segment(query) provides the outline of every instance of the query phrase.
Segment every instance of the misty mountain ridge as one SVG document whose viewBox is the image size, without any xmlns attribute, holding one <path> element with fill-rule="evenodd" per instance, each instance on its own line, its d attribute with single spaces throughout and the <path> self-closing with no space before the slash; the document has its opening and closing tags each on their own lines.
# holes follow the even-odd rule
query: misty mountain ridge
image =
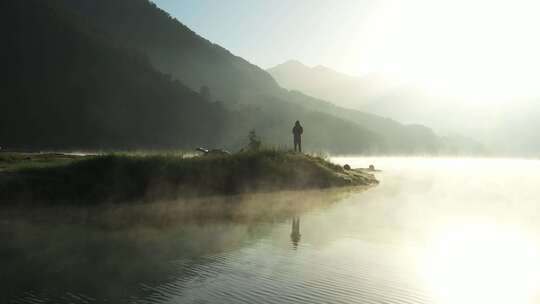
<svg viewBox="0 0 540 304">
<path fill-rule="evenodd" d="M 329 68 L 318 66 L 311 68 L 296 60 L 291 60 L 268 70 L 280 85 L 291 90 L 297 90 L 310 95 L 361 111 L 395 119 L 402 122 L 423 124 L 433 128 L 456 147 L 483 147 L 493 155 L 510 156 L 534 156 L 540 154 L 540 141 L 533 131 L 538 129 L 537 117 L 540 113 L 537 100 L 517 100 L 506 105 L 493 105 L 475 109 L 473 105 L 458 102 L 449 98 L 437 98 L 410 87 L 387 84 L 383 78 L 376 78 L 374 88 L 369 85 L 369 77 L 355 77 L 346 75 Z"/>
<path fill-rule="evenodd" d="M 339 106 L 354 109 L 360 109 L 372 99 L 377 97 L 384 93 L 388 88 L 388 84 L 382 79 L 375 75 L 371 75 L 360 77 L 350 76 L 321 65 L 310 67 L 297 60 L 290 60 L 284 63 L 268 69 L 267 70 L 278 83 L 281 86 L 290 90 L 297 90 L 318 98 L 330 101 Z"/>
<path fill-rule="evenodd" d="M 443 105 L 433 102 L 433 98 L 412 87 L 397 83 L 393 83 L 381 76 L 374 74 L 369 74 L 363 77 L 351 76 L 321 65 L 310 67 L 297 60 L 290 60 L 266 70 L 276 79 L 280 85 L 290 90 L 299 91 L 311 96 L 329 101 L 337 105 L 378 116 L 386 117 L 412 125 L 424 125 L 435 127 L 436 133 L 443 134 L 441 138 L 455 148 L 461 147 L 463 151 L 471 150 L 476 151 L 484 151 L 479 142 L 469 137 L 470 135 L 465 129 L 453 127 L 464 123 L 457 121 L 453 123 L 445 124 L 449 119 L 446 114 L 456 110 L 455 104 L 450 107 L 450 103 Z"/>
<path fill-rule="evenodd" d="M 55 0 L 44 3 L 34 0 L 21 3 L 9 0 L 10 19 L 19 32 L 25 32 L 24 39 L 14 36 L 12 44 L 25 52 L 10 54 L 21 62 L 24 68 L 20 71 L 14 66 L 13 92 L 4 92 L 7 100 L 20 100 L 19 107 L 11 107 L 16 113 L 22 111 L 24 115 L 12 115 L 16 121 L 4 117 L 0 124 L 21 128 L 17 133 L 1 133 L 0 141 L 15 146 L 111 148 L 116 147 L 192 147 L 196 145 L 217 146 L 238 149 L 245 143 L 248 131 L 254 128 L 267 144 L 289 147 L 291 139 L 290 130 L 295 119 L 302 121 L 306 131 L 304 144 L 307 149 L 337 153 L 403 154 L 420 153 L 446 153 L 448 145 L 427 128 L 410 127 L 384 118 L 348 110 L 317 99 L 281 88 L 269 73 L 199 36 L 148 0 L 86 1 Z M 55 37 L 54 44 L 44 45 L 41 57 L 32 56 L 43 37 Z M 44 9 L 51 14 L 33 18 L 40 21 L 24 23 L 26 11 L 35 12 Z M 39 66 L 44 62 L 48 64 L 37 73 L 32 73 L 32 67 Z M 209 87 L 204 96 L 198 93 L 202 86 Z M 22 109 L 43 109 L 41 116 L 31 111 Z M 62 31 L 53 25 L 60 21 Z M 105 53 L 108 59 L 108 65 L 102 59 Z M 169 93 L 165 87 L 176 88 Z"/>
<path fill-rule="evenodd" d="M 298 105 L 305 108 L 305 104 L 298 104 L 294 95 L 278 86 L 270 74 L 254 65 L 232 54 L 228 51 L 202 38 L 165 12 L 152 5 L 152 18 L 142 19 L 142 13 L 123 13 L 119 4 L 127 0 L 118 0 L 112 8 L 107 1 L 97 0 L 85 5 L 72 1 L 66 1 L 67 5 L 99 24 L 100 28 L 130 47 L 136 48 L 148 54 L 151 61 L 158 69 L 181 81 L 196 90 L 203 84 L 211 88 L 213 98 L 221 101 L 229 108 L 240 112 L 253 111 L 258 113 L 251 116 L 253 127 L 272 142 L 287 145 L 289 139 L 283 136 L 291 123 L 287 120 L 305 119 L 309 126 L 312 115 L 302 115 L 313 111 L 332 115 L 325 119 L 334 120 L 336 115 L 317 108 L 299 109 Z M 362 142 L 369 143 L 371 151 L 387 151 L 387 143 L 394 134 L 390 134 L 385 130 L 375 130 L 356 120 L 346 119 L 347 123 L 354 122 L 357 134 L 364 134 L 368 131 L 377 134 L 380 139 L 374 143 L 366 137 Z M 312 127 L 318 136 L 332 138 L 336 133 L 314 121 Z M 433 153 L 433 146 L 438 146 L 426 138 L 426 144 L 421 143 L 413 149 Z M 135 0 L 129 10 L 149 9 L 147 1 Z M 130 31 L 132 23 L 137 23 L 136 27 L 141 29 L 136 38 L 126 38 L 134 35 Z M 395 153 L 410 153 L 411 148 L 408 143 L 406 147 L 396 147 Z M 155 24 L 167 25 L 167 33 L 156 33 Z M 352 138 L 359 137 L 352 134 L 343 139 L 346 146 L 352 143 Z M 145 20 L 150 24 L 142 26 L 138 19 Z M 122 23 L 117 22 L 115 16 L 121 14 Z M 170 43 L 178 38 L 182 37 L 182 43 Z M 441 145 L 434 151 L 445 150 Z M 264 118 L 253 119 L 257 114 Z M 158 42 L 154 37 L 161 37 Z M 221 73 L 225 76 L 215 77 Z M 124 10 L 129 8 L 124 4 Z"/>
<path fill-rule="evenodd" d="M 392 82 L 380 75 L 370 74 L 361 77 L 348 75 L 337 71 L 331 68 L 320 65 L 310 67 L 297 60 L 290 60 L 267 70 L 281 86 L 290 90 L 297 90 L 311 96 L 326 100 L 343 107 L 362 111 L 396 120 L 408 124 L 423 124 L 434 128 L 441 133 L 452 133 L 450 129 L 438 123 L 440 119 L 432 119 L 434 113 L 447 113 L 450 109 L 444 105 L 433 103 L 431 98 L 416 88 L 399 83 Z"/>
</svg>

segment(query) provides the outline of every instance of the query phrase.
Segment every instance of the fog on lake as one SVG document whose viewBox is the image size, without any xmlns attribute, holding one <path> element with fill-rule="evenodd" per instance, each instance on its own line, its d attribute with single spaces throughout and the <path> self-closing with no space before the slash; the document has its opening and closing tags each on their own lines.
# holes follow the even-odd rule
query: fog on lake
<svg viewBox="0 0 540 304">
<path fill-rule="evenodd" d="M 68 210 L 40 210 L 27 215 L 25 210 L 4 210 L 0 215 L 0 303 L 440 303 L 444 304 L 489 303 L 536 303 L 540 300 L 539 237 L 538 201 L 539 193 L 540 161 L 503 159 L 389 158 L 359 158 L 332 158 L 334 162 L 365 168 L 372 164 L 381 171 L 375 174 L 381 183 L 374 188 L 279 193 L 205 199 L 200 209 L 191 202 L 168 202 L 130 207 L 105 207 Z"/>
</svg>

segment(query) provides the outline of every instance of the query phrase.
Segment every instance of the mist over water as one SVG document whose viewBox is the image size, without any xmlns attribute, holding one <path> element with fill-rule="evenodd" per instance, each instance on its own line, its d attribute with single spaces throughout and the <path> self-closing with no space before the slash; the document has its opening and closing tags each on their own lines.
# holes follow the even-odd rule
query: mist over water
<svg viewBox="0 0 540 304">
<path fill-rule="evenodd" d="M 215 199 L 206 203 L 216 207 L 206 214 L 186 202 L 165 202 L 155 205 L 120 208 L 110 212 L 99 212 L 99 217 L 88 217 L 89 211 L 66 210 L 42 213 L 42 217 L 4 216 L 0 219 L 0 269 L 0 302 L 13 303 L 460 303 L 535 303 L 539 300 L 537 287 L 540 282 L 538 274 L 539 242 L 538 200 L 540 189 L 537 184 L 540 161 L 508 159 L 379 158 L 332 158 L 337 163 L 360 167 L 376 166 L 381 185 L 361 192 L 329 191 L 291 192 L 235 197 L 236 201 Z"/>
</svg>

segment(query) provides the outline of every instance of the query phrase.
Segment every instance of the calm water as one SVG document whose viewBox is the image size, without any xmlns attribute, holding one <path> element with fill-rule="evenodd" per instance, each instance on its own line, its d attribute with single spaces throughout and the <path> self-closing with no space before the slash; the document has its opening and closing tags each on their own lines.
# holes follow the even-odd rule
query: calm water
<svg viewBox="0 0 540 304">
<path fill-rule="evenodd" d="M 235 199 L 243 202 L 207 200 L 208 213 L 197 210 L 189 203 L 165 203 L 128 209 L 101 210 L 43 210 L 27 219 L 10 210 L 2 213 L 0 224 L 0 303 L 453 303 L 540 303 L 539 250 L 540 162 L 528 160 L 438 159 L 408 158 L 335 158 L 336 162 L 362 168 L 372 164 L 384 171 L 376 174 L 381 181 L 380 186 L 361 192 L 331 191 L 258 195 Z"/>
</svg>

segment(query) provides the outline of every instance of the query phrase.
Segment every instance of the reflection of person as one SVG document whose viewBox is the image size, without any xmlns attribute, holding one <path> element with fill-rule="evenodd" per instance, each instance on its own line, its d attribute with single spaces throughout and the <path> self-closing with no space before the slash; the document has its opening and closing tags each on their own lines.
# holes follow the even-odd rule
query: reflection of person
<svg viewBox="0 0 540 304">
<path fill-rule="evenodd" d="M 301 139 L 301 137 L 303 133 L 303 127 L 301 126 L 299 121 L 297 120 L 292 130 L 292 132 L 294 136 L 294 151 L 302 152 Z"/>
<path fill-rule="evenodd" d="M 293 248 L 296 249 L 297 249 L 301 236 L 300 231 L 300 218 L 296 217 L 293 217 L 292 222 L 291 240 L 293 244 Z"/>
</svg>

